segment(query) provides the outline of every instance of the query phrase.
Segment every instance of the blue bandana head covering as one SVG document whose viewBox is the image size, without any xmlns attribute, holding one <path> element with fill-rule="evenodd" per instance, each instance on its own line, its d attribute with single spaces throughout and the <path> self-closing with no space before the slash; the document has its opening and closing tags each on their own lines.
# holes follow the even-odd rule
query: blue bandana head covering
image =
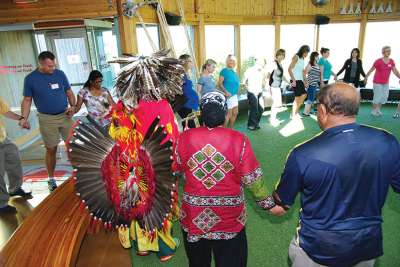
<svg viewBox="0 0 400 267">
<path fill-rule="evenodd" d="M 200 107 L 202 120 L 205 126 L 213 128 L 224 124 L 225 118 L 227 111 L 227 106 L 226 99 L 222 93 L 216 92 L 211 92 L 204 95 L 201 99 Z"/>
<path fill-rule="evenodd" d="M 221 112 L 226 113 L 227 111 L 227 105 L 225 96 L 221 93 L 217 92 L 209 92 L 202 96 L 200 103 L 200 110 L 204 110 L 206 106 L 210 105 L 211 106 Z"/>
</svg>

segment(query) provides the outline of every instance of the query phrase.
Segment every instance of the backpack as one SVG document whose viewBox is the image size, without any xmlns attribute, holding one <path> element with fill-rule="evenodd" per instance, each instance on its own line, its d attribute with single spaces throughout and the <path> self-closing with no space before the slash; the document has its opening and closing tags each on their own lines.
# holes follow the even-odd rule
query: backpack
<svg viewBox="0 0 400 267">
<path fill-rule="evenodd" d="M 274 73 L 275 70 L 273 70 L 270 75 L 269 82 L 269 86 L 271 86 L 274 81 L 273 79 Z M 275 62 L 277 66 L 281 73 L 280 77 L 284 76 L 283 75 L 283 69 L 279 63 L 275 60 Z"/>
<path fill-rule="evenodd" d="M 274 70 L 273 70 L 270 75 L 269 82 L 269 86 L 271 86 L 274 81 L 273 80 Z"/>
</svg>

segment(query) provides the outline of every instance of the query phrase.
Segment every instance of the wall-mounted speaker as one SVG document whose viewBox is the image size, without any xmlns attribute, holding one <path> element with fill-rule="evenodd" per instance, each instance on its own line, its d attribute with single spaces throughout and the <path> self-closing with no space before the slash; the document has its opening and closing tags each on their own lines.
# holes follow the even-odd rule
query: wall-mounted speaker
<svg viewBox="0 0 400 267">
<path fill-rule="evenodd" d="M 320 7 L 328 4 L 329 2 L 329 0 L 311 0 L 314 5 L 318 7 Z"/>
<path fill-rule="evenodd" d="M 165 12 L 166 22 L 167 20 L 168 25 L 175 26 L 180 25 L 181 20 L 181 16 L 175 14 L 170 12 Z"/>
<path fill-rule="evenodd" d="M 316 15 L 315 18 L 315 24 L 318 25 L 329 24 L 330 20 L 330 18 L 326 16 L 320 15 Z"/>
</svg>

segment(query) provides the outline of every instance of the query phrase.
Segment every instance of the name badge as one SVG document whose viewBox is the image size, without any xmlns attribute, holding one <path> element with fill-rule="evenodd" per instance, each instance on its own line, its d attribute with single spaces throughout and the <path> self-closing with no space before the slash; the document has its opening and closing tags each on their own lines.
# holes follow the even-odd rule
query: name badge
<svg viewBox="0 0 400 267">
<path fill-rule="evenodd" d="M 50 84 L 51 89 L 59 89 L 59 84 L 57 83 L 53 84 Z"/>
</svg>

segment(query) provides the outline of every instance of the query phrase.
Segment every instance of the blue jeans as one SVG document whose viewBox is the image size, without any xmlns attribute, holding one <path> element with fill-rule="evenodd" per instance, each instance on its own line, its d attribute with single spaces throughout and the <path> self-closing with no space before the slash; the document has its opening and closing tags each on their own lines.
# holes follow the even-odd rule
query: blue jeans
<svg viewBox="0 0 400 267">
<path fill-rule="evenodd" d="M 318 86 L 309 86 L 307 92 L 307 98 L 305 102 L 307 104 L 313 104 L 314 100 L 315 102 L 316 92 L 318 88 Z"/>
</svg>

